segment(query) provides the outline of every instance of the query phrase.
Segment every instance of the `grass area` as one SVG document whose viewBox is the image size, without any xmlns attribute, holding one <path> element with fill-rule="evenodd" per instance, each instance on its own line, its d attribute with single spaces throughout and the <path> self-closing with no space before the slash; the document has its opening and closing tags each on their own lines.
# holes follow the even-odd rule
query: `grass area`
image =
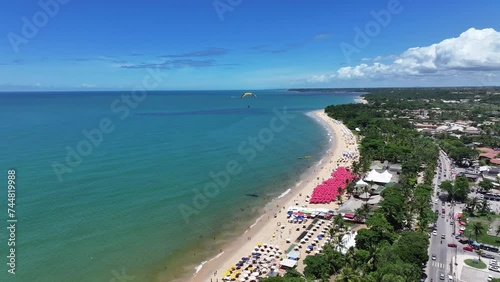
<svg viewBox="0 0 500 282">
<path fill-rule="evenodd" d="M 480 269 L 485 269 L 487 267 L 485 263 L 476 259 L 467 259 L 463 262 L 469 266 Z"/>
<path fill-rule="evenodd" d="M 474 235 L 472 227 L 474 223 L 479 222 L 484 226 L 482 230 L 482 235 L 477 236 L 477 241 L 480 243 L 497 246 L 500 246 L 500 237 L 488 235 L 488 231 L 490 224 L 494 222 L 495 220 L 500 219 L 500 215 L 491 215 L 489 220 L 487 216 L 473 217 L 468 217 L 468 221 L 464 235 L 472 239 L 476 240 L 476 236 Z"/>
</svg>

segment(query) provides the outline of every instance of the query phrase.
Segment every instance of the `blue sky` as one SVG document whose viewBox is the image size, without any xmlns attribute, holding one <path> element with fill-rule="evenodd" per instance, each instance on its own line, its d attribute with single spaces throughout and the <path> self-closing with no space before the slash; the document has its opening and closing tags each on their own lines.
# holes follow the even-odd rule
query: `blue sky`
<svg viewBox="0 0 500 282">
<path fill-rule="evenodd" d="M 135 0 L 43 0 L 39 1 L 4 1 L 0 12 L 2 41 L 0 45 L 0 90 L 79 90 L 128 89 L 140 84 L 148 68 L 157 68 L 166 77 L 158 89 L 251 89 L 307 87 L 435 86 L 500 84 L 500 16 L 500 1 L 431 0 L 359 0 L 355 1 L 259 0 Z M 365 33 L 368 26 L 374 28 L 365 45 L 356 43 L 356 28 Z M 56 11 L 44 19 L 44 9 L 40 3 L 49 3 Z M 373 13 L 390 14 L 390 20 L 378 23 Z M 32 34 L 26 33 L 25 20 L 37 28 Z"/>
</svg>

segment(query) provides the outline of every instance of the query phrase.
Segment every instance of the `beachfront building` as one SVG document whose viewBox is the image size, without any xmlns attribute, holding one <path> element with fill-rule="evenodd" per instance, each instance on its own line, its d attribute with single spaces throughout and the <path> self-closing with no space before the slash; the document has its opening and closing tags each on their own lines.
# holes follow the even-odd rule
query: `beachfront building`
<svg viewBox="0 0 500 282">
<path fill-rule="evenodd" d="M 383 185 L 387 184 L 392 181 L 391 180 L 393 176 L 388 170 L 384 170 L 383 172 L 378 172 L 377 170 L 373 169 L 364 177 L 366 178 L 362 179 L 366 182 L 370 182 Z"/>
</svg>

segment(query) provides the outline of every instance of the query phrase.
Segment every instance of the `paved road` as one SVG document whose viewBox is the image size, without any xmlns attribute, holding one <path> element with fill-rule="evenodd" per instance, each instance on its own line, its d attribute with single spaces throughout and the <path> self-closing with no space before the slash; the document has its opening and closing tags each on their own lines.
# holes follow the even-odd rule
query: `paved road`
<svg viewBox="0 0 500 282">
<path fill-rule="evenodd" d="M 436 231 L 437 231 L 437 235 L 431 235 L 430 241 L 428 271 L 427 269 L 428 280 L 440 281 L 440 274 L 443 274 L 447 278 L 449 274 L 453 275 L 454 267 L 452 260 L 456 252 L 455 248 L 446 247 L 448 243 L 454 243 L 461 247 L 453 236 L 454 229 L 452 225 L 449 224 L 453 222 L 451 218 L 454 213 L 454 207 L 443 202 L 438 198 L 437 194 L 438 190 L 440 193 L 439 185 L 442 181 L 454 179 L 454 174 L 452 171 L 452 164 L 450 159 L 441 150 L 439 158 L 439 165 L 433 182 L 434 188 L 433 205 L 433 209 L 438 210 L 439 214 Z M 436 260 L 432 259 L 432 254 L 436 254 Z M 445 209 L 445 214 L 442 213 L 442 209 Z M 444 239 L 442 239 L 442 235 L 444 235 Z"/>
</svg>

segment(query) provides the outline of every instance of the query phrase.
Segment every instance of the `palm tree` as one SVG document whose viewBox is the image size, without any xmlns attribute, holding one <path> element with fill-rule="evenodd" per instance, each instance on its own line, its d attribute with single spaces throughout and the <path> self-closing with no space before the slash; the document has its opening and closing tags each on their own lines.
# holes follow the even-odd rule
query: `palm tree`
<svg viewBox="0 0 500 282">
<path fill-rule="evenodd" d="M 368 260 L 366 263 L 367 271 L 368 269 L 367 273 L 375 269 L 377 269 L 376 268 L 378 264 L 378 259 L 380 248 L 380 246 L 378 245 L 373 244 L 369 244 L 367 250 L 369 253 Z"/>
<path fill-rule="evenodd" d="M 371 210 L 369 204 L 365 203 L 361 205 L 360 208 L 356 209 L 356 210 L 358 213 L 358 215 L 355 217 L 359 218 L 363 218 L 363 221 L 366 222 L 366 220 Z M 359 215 L 359 217 L 357 216 Z"/>
<path fill-rule="evenodd" d="M 337 229 L 334 231 L 339 231 L 343 229 L 345 226 L 345 224 L 344 219 L 343 219 L 341 214 L 338 214 L 338 215 L 334 217 L 334 222 L 333 220 L 334 225 L 334 229 Z"/>
<path fill-rule="evenodd" d="M 489 203 L 487 199 L 483 199 L 480 203 L 478 203 L 479 212 L 482 214 L 484 214 L 488 212 L 490 208 L 489 205 Z"/>
<path fill-rule="evenodd" d="M 484 227 L 482 223 L 480 222 L 475 222 L 472 227 L 472 230 L 475 235 L 476 239 L 477 242 L 477 237 L 483 234 L 483 229 Z"/>
<path fill-rule="evenodd" d="M 479 261 L 481 261 L 481 257 L 484 252 L 480 249 L 476 251 L 477 256 L 478 254 Z"/>
<path fill-rule="evenodd" d="M 355 190 L 355 184 L 354 182 L 350 182 L 346 187 L 345 189 L 346 193 L 351 194 L 349 195 L 353 195 L 353 194 Z"/>
<path fill-rule="evenodd" d="M 470 215 L 473 215 L 476 210 L 479 206 L 479 203 L 478 198 L 474 197 L 473 198 L 469 198 L 467 199 L 466 208 L 469 211 Z"/>
<path fill-rule="evenodd" d="M 341 282 L 360 282 L 363 280 L 362 279 L 355 271 L 355 270 L 348 266 L 347 266 L 343 268 L 342 269 L 336 279 L 336 281 Z"/>
<path fill-rule="evenodd" d="M 365 194 L 370 192 L 372 186 L 372 182 L 370 182 L 370 186 L 364 186 L 363 189 Z M 369 199 L 369 197 L 366 197 L 365 203 L 367 203 Z"/>
<path fill-rule="evenodd" d="M 336 199 L 341 207 L 342 203 L 343 205 L 342 196 L 343 195 L 338 194 L 336 197 Z"/>
</svg>

